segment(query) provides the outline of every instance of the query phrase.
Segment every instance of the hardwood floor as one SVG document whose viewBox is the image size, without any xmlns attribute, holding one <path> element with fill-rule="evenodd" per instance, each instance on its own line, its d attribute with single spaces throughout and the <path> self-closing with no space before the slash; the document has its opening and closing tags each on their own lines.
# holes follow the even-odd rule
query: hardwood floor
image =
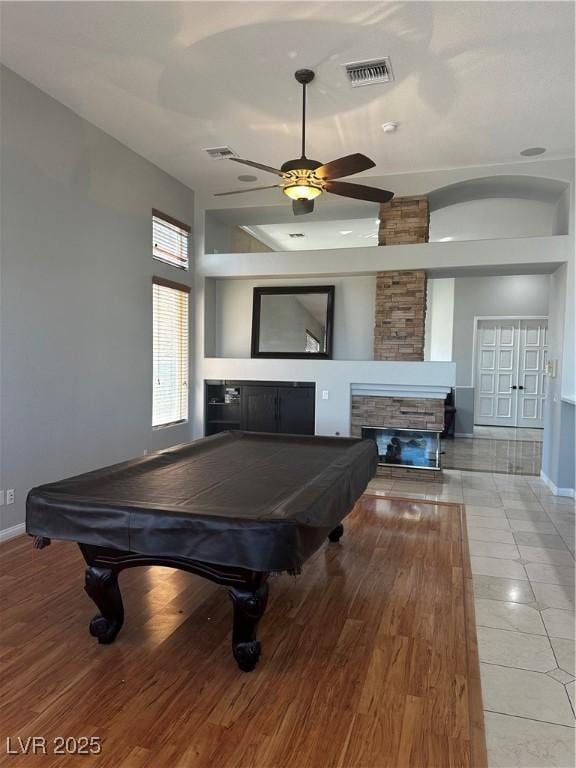
<svg viewBox="0 0 576 768">
<path fill-rule="evenodd" d="M 127 768 L 249 768 L 401 768 L 408 765 L 419 768 L 484 768 L 486 761 L 468 555 L 462 537 L 461 506 L 364 496 L 346 522 L 341 544 L 326 544 L 306 565 L 301 576 L 271 578 L 269 606 L 258 631 L 264 650 L 256 672 L 239 673 L 230 651 L 231 606 L 225 589 L 184 573 L 161 568 L 126 571 L 121 577 L 127 621 L 114 646 L 100 646 L 87 633 L 94 606 L 83 592 L 83 561 L 75 545 L 58 542 L 36 552 L 26 536 L 0 547 L 2 607 L 0 723 L 5 737 L 45 736 L 50 746 L 55 736 L 100 736 L 103 753 L 89 756 L 7 756 L 5 744 L 0 744 L 0 764 L 10 766 L 71 766 Z"/>
</svg>

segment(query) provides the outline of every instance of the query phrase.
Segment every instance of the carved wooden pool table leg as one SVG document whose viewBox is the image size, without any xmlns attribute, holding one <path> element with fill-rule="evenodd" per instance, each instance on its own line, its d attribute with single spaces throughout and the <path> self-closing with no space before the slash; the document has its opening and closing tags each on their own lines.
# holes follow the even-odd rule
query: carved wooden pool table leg
<svg viewBox="0 0 576 768">
<path fill-rule="evenodd" d="M 261 650 L 260 642 L 256 640 L 257 625 L 265 610 L 268 597 L 268 585 L 266 581 L 267 574 L 258 574 L 254 584 L 245 588 L 235 587 L 228 588 L 233 604 L 234 610 L 232 644 L 233 654 L 240 669 L 245 672 L 252 671 L 258 662 Z"/>
<path fill-rule="evenodd" d="M 330 532 L 328 536 L 330 542 L 337 543 L 342 536 L 344 532 L 344 528 L 342 524 L 340 524 Z"/>
<path fill-rule="evenodd" d="M 87 565 L 85 590 L 96 604 L 101 613 L 90 622 L 90 632 L 102 644 L 112 643 L 123 625 L 124 613 L 121 595 L 118 583 L 118 575 L 124 568 L 156 566 L 172 567 L 195 574 L 227 587 L 234 607 L 232 646 L 234 658 L 242 671 L 253 671 L 260 656 L 260 644 L 256 639 L 256 631 L 259 620 L 265 611 L 268 595 L 268 573 L 218 565 L 175 556 L 147 555 L 79 543 L 79 545 Z"/>
<path fill-rule="evenodd" d="M 85 591 L 92 599 L 101 612 L 91 620 L 89 628 L 91 634 L 102 644 L 108 644 L 114 641 L 124 622 L 124 610 L 120 590 L 118 584 L 118 574 L 111 569 L 92 566 L 87 566 L 85 574 Z"/>
</svg>

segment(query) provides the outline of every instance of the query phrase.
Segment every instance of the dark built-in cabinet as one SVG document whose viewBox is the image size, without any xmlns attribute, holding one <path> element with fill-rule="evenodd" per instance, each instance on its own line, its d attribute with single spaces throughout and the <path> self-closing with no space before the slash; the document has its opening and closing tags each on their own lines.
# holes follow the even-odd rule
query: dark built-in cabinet
<svg viewBox="0 0 576 768">
<path fill-rule="evenodd" d="M 285 382 L 206 381 L 205 386 L 205 435 L 209 435 L 228 430 L 239 429 L 245 431 L 270 432 L 289 434 L 302 434 L 313 435 L 315 428 L 315 383 Z"/>
</svg>

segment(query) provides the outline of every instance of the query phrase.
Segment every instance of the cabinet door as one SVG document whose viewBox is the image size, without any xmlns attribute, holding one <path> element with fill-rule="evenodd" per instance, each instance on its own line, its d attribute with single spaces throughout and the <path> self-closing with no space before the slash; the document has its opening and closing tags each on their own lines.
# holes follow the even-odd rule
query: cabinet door
<svg viewBox="0 0 576 768">
<path fill-rule="evenodd" d="M 278 432 L 288 434 L 298 434 L 313 435 L 315 431 L 315 387 L 278 387 L 279 398 L 278 403 Z"/>
<path fill-rule="evenodd" d="M 256 386 L 243 386 L 241 395 L 242 401 L 242 423 L 241 428 L 246 431 L 269 432 L 277 432 L 277 390 L 275 387 L 254 385 Z"/>
</svg>

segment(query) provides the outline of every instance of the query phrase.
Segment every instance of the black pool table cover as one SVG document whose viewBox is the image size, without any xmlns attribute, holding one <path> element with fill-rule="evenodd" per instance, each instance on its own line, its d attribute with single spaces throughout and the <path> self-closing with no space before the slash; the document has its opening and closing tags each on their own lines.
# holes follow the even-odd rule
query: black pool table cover
<svg viewBox="0 0 576 768">
<path fill-rule="evenodd" d="M 350 438 L 296 436 L 242 432 L 227 432 L 31 490 L 27 500 L 26 530 L 29 534 L 149 555 L 168 555 L 257 571 L 276 572 L 284 571 L 297 572 L 353 507 L 375 473 L 378 459 L 375 442 Z"/>
</svg>

